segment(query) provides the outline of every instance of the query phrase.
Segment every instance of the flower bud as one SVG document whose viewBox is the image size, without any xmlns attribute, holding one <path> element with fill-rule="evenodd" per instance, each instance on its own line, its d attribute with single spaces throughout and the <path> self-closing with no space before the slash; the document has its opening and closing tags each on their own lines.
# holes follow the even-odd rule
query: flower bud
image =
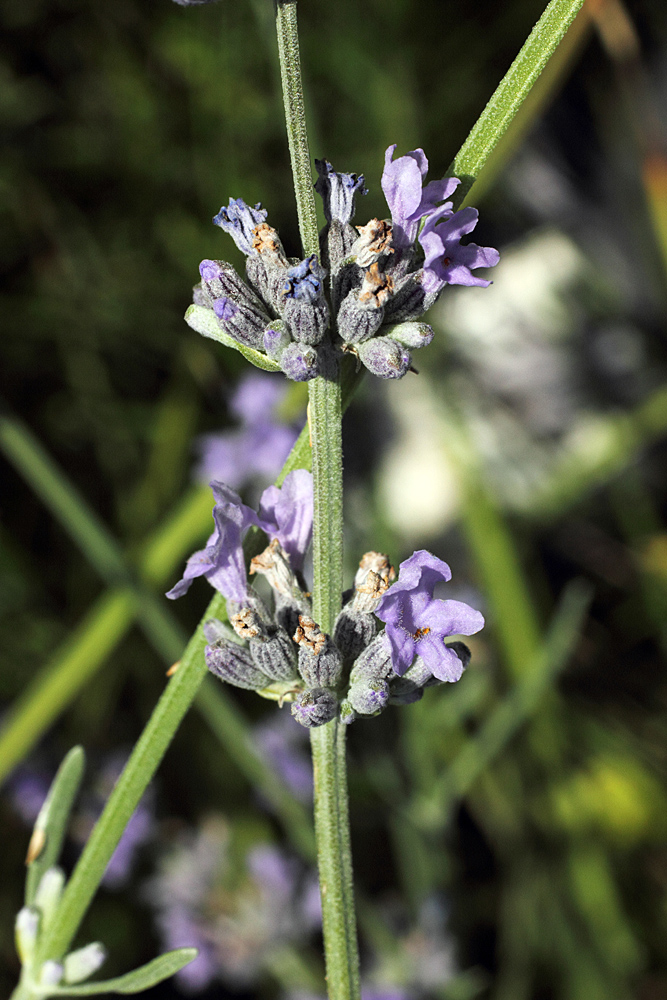
<svg viewBox="0 0 667 1000">
<path fill-rule="evenodd" d="M 45 871 L 39 883 L 35 896 L 34 904 L 42 913 L 42 929 L 46 928 L 51 922 L 57 910 L 65 884 L 65 874 L 59 866 L 52 866 Z"/>
<path fill-rule="evenodd" d="M 298 582 L 290 564 L 289 560 L 278 539 L 274 538 L 262 552 L 251 560 L 249 571 L 250 575 L 257 574 L 263 575 L 274 590 L 285 596 L 300 596 L 301 592 Z"/>
<path fill-rule="evenodd" d="M 315 346 L 321 342 L 328 327 L 329 319 L 329 311 L 323 292 L 324 269 L 318 264 L 314 254 L 288 269 L 283 291 L 283 315 L 294 339 L 300 343 Z"/>
<path fill-rule="evenodd" d="M 39 978 L 39 985 L 43 987 L 56 986 L 61 982 L 63 975 L 63 965 L 53 960 L 47 960 L 41 967 Z"/>
<path fill-rule="evenodd" d="M 432 327 L 426 323 L 410 322 L 406 322 L 385 329 L 384 333 L 400 344 L 412 350 L 421 348 L 430 344 L 433 338 L 434 334 Z"/>
<path fill-rule="evenodd" d="M 200 272 L 202 279 L 202 287 L 208 296 L 209 306 L 213 309 L 220 325 L 226 333 L 238 342 L 256 349 L 263 349 L 263 333 L 270 320 L 261 301 L 242 280 L 231 265 L 223 261 L 207 260 L 201 261 Z"/>
<path fill-rule="evenodd" d="M 348 343 L 357 343 L 367 340 L 375 334 L 382 324 L 384 315 L 384 305 L 390 299 L 393 292 L 393 280 L 382 272 L 377 264 L 373 264 L 365 274 L 360 288 L 351 290 L 341 304 L 337 317 L 338 334 Z"/>
<path fill-rule="evenodd" d="M 291 712 L 296 721 L 306 728 L 314 728 L 328 723 L 336 716 L 338 705 L 337 697 L 331 691 L 316 687 L 305 691 L 298 695 L 291 706 Z"/>
<path fill-rule="evenodd" d="M 374 638 L 377 630 L 376 620 L 371 613 L 355 611 L 351 603 L 343 608 L 337 617 L 333 632 L 333 639 L 344 660 L 350 661 L 355 660 Z"/>
<path fill-rule="evenodd" d="M 31 907 L 23 907 L 18 912 L 15 922 L 15 938 L 17 951 L 22 964 L 29 964 L 34 957 L 39 928 L 40 916 L 38 911 Z"/>
<path fill-rule="evenodd" d="M 64 960 L 64 979 L 67 984 L 74 984 L 84 981 L 96 972 L 106 960 L 107 954 L 105 947 L 99 942 L 93 942 L 67 955 Z"/>
<path fill-rule="evenodd" d="M 298 669 L 303 679 L 310 687 L 324 687 L 335 688 L 340 680 L 342 672 L 342 661 L 338 650 L 329 636 L 322 632 L 312 618 L 306 615 L 299 615 L 299 624 L 293 637 L 299 648 Z"/>
<path fill-rule="evenodd" d="M 423 271 L 417 271 L 405 275 L 396 281 L 395 292 L 393 298 L 387 305 L 385 312 L 385 322 L 399 323 L 416 320 L 428 310 L 434 303 L 438 296 L 438 292 L 427 292 L 423 285 Z"/>
<path fill-rule="evenodd" d="M 206 646 L 205 655 L 207 666 L 210 672 L 222 680 L 235 686 L 249 690 L 259 690 L 271 684 L 271 678 L 260 670 L 255 664 L 249 649 L 223 638 L 218 638 L 215 642 Z"/>
<path fill-rule="evenodd" d="M 264 349 L 269 357 L 273 360 L 278 361 L 282 353 L 292 342 L 291 334 L 282 320 L 273 320 L 266 328 L 263 335 L 263 339 Z"/>
<path fill-rule="evenodd" d="M 369 684 L 374 681 L 387 679 L 393 673 L 391 654 L 391 648 L 384 629 L 364 650 L 355 661 L 350 674 L 350 681 L 352 685 L 359 683 Z"/>
<path fill-rule="evenodd" d="M 252 245 L 253 252 L 246 259 L 246 275 L 248 280 L 257 291 L 264 302 L 276 313 L 281 313 L 283 308 L 283 299 L 282 294 L 286 275 L 289 264 L 277 232 L 264 223 L 259 225 L 253 230 Z"/>
<path fill-rule="evenodd" d="M 315 378 L 319 373 L 320 366 L 318 354 L 314 347 L 292 342 L 284 349 L 277 359 L 282 370 L 288 378 L 298 382 L 305 381 Z"/>
<path fill-rule="evenodd" d="M 237 635 L 248 640 L 252 661 L 259 670 L 272 680 L 290 680 L 296 678 L 296 652 L 288 635 L 281 627 L 262 619 L 258 613 L 250 608 L 244 608 L 238 613 L 231 616 L 230 621 Z"/>
<path fill-rule="evenodd" d="M 360 715 L 377 715 L 388 705 L 390 691 L 389 684 L 384 680 L 374 680 L 368 683 L 360 682 L 351 684 L 348 693 L 348 700 L 353 710 Z"/>
<path fill-rule="evenodd" d="M 347 725 L 351 724 L 358 717 L 347 698 L 341 701 L 339 709 L 339 718 L 342 724 Z"/>
<path fill-rule="evenodd" d="M 402 378 L 410 368 L 411 358 L 409 351 L 393 340 L 388 337 L 374 337 L 357 346 L 358 355 L 365 367 L 373 374 L 383 378 Z"/>
</svg>

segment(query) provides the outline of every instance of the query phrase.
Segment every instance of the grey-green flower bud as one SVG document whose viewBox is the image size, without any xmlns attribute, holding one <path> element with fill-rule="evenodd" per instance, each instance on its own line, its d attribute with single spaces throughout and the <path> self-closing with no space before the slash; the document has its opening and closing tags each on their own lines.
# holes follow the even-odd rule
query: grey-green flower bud
<svg viewBox="0 0 667 1000">
<path fill-rule="evenodd" d="M 393 672 L 391 653 L 391 648 L 384 629 L 364 650 L 355 661 L 350 674 L 350 683 L 353 685 L 358 683 L 367 685 L 375 681 L 384 680 L 391 676 Z"/>
<path fill-rule="evenodd" d="M 17 952 L 23 965 L 29 964 L 33 959 L 35 952 L 39 928 L 40 918 L 39 912 L 33 907 L 23 907 L 18 912 L 15 922 L 15 937 Z"/>
<path fill-rule="evenodd" d="M 99 942 L 93 942 L 68 954 L 64 960 L 64 981 L 68 984 L 75 984 L 86 980 L 102 966 L 107 956 L 107 952 L 104 946 Z"/>
<path fill-rule="evenodd" d="M 222 637 L 205 647 L 205 658 L 209 671 L 222 680 L 237 687 L 249 690 L 259 690 L 271 684 L 271 678 L 256 665 L 249 649 Z"/>
<path fill-rule="evenodd" d="M 366 368 L 373 374 L 382 378 L 402 378 L 410 368 L 411 358 L 409 351 L 397 342 L 388 337 L 378 336 L 357 345 L 356 349 L 359 357 Z"/>
<path fill-rule="evenodd" d="M 309 687 L 323 687 L 336 688 L 342 676 L 342 662 L 340 654 L 330 637 L 321 631 L 319 627 L 312 618 L 306 615 L 300 615 L 299 624 L 293 637 L 299 647 L 298 666 L 299 672 Z"/>
<path fill-rule="evenodd" d="M 376 620 L 372 614 L 365 612 L 355 611 L 351 603 L 343 608 L 337 617 L 333 632 L 333 639 L 344 660 L 355 660 L 374 638 L 377 630 Z"/>
<path fill-rule="evenodd" d="M 379 714 L 387 705 L 390 692 L 389 684 L 384 680 L 377 679 L 366 683 L 361 681 L 351 684 L 348 693 L 348 701 L 356 713 L 367 716 Z"/>
<path fill-rule="evenodd" d="M 434 333 L 432 328 L 429 324 L 416 322 L 406 322 L 394 326 L 386 327 L 383 331 L 384 334 L 410 350 L 414 350 L 429 345 L 434 337 Z"/>
<path fill-rule="evenodd" d="M 294 718 L 303 726 L 307 728 L 314 728 L 330 722 L 337 715 L 338 703 L 336 696 L 329 690 L 322 688 L 311 688 L 299 694 L 291 705 L 291 712 Z"/>
</svg>

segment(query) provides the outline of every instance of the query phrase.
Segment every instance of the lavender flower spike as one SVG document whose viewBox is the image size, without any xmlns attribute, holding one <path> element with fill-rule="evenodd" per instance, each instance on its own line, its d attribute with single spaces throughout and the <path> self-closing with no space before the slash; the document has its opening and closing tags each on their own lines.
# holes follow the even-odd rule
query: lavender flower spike
<svg viewBox="0 0 667 1000">
<path fill-rule="evenodd" d="M 353 173 L 337 173 L 329 161 L 315 159 L 315 165 L 319 176 L 314 186 L 316 191 L 323 198 L 325 215 L 327 222 L 336 220 L 343 224 L 349 223 L 354 216 L 355 206 L 355 195 L 359 193 L 365 196 L 368 192 L 364 185 L 364 176 Z"/>
<path fill-rule="evenodd" d="M 278 539 L 283 549 L 289 557 L 292 570 L 301 570 L 305 553 L 310 543 L 313 525 L 313 479 L 311 473 L 303 469 L 297 469 L 287 475 L 281 488 L 270 486 L 263 493 L 260 499 L 259 514 L 259 524 L 269 537 Z"/>
<path fill-rule="evenodd" d="M 461 678 L 464 666 L 456 653 L 445 645 L 444 639 L 455 634 L 472 635 L 485 625 L 482 614 L 460 601 L 434 599 L 433 594 L 436 583 L 451 580 L 451 571 L 447 564 L 425 550 L 419 550 L 400 565 L 399 578 L 384 595 L 375 613 L 386 625 L 386 632 L 390 645 L 394 672 L 400 676 L 408 670 L 417 654 L 435 677 L 442 681 L 455 681 Z"/>
<path fill-rule="evenodd" d="M 213 481 L 211 485 L 216 502 L 213 511 L 216 530 L 209 539 L 206 548 L 195 553 L 188 559 L 183 577 L 165 596 L 175 599 L 186 593 L 193 579 L 199 576 L 206 576 L 212 586 L 229 599 L 240 604 L 245 603 L 248 587 L 242 548 L 242 538 L 249 525 L 259 525 L 258 515 L 242 502 L 238 494 L 224 483 Z"/>
<path fill-rule="evenodd" d="M 478 211 L 470 206 L 452 214 L 444 206 L 428 218 L 418 239 L 426 253 L 423 268 L 423 286 L 427 294 L 437 293 L 447 284 L 488 287 L 492 282 L 472 274 L 472 269 L 495 266 L 499 260 L 499 251 L 490 247 L 481 247 L 473 243 L 461 246 L 460 239 L 474 229 L 478 220 Z"/>
<path fill-rule="evenodd" d="M 220 226 L 223 230 L 231 235 L 239 249 L 247 256 L 254 252 L 253 247 L 253 232 L 254 228 L 265 221 L 268 214 L 267 210 L 261 208 L 261 203 L 256 204 L 254 209 L 247 205 L 242 198 L 236 199 L 230 198 L 228 207 L 223 206 L 213 220 L 214 224 Z"/>
<path fill-rule="evenodd" d="M 422 149 L 417 149 L 395 160 L 392 159 L 396 147 L 396 143 L 387 149 L 385 155 L 385 166 L 381 181 L 381 185 L 391 213 L 393 228 L 393 242 L 395 247 L 404 249 L 413 244 L 417 236 L 420 220 L 438 209 L 438 203 L 451 196 L 460 182 L 457 178 L 446 178 L 428 183 L 422 190 L 422 184 L 428 170 L 428 161 Z M 441 208 L 451 212 L 453 204 L 448 202 Z"/>
</svg>

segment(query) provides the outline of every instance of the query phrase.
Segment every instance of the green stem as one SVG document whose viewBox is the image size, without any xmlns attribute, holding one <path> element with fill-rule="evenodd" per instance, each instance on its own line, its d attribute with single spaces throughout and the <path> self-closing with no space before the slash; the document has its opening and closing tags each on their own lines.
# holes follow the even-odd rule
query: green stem
<svg viewBox="0 0 667 1000">
<path fill-rule="evenodd" d="M 315 823 L 323 916 L 323 927 L 328 993 L 331 1000 L 358 1000 L 360 995 L 356 921 L 354 906 L 345 756 L 344 726 L 335 720 L 311 732 L 314 771 Z M 324 371 L 321 376 L 309 382 L 309 420 L 311 433 L 314 488 L 313 560 L 313 614 L 321 629 L 330 634 L 341 605 L 343 528 L 341 371 L 337 358 L 324 348 L 321 352 Z M 287 129 L 304 255 L 319 252 L 317 228 L 301 78 L 295 0 L 277 0 L 277 29 Z"/>
<path fill-rule="evenodd" d="M 358 1000 L 360 995 L 359 968 L 350 845 L 345 755 L 345 726 L 337 720 L 311 731 L 315 795 L 315 825 L 318 850 L 318 862 L 322 908 L 327 987 L 330 1000 Z"/>
<path fill-rule="evenodd" d="M 276 0 L 276 27 L 278 42 L 283 97 L 299 224 L 304 256 L 315 254 L 319 257 L 318 230 L 311 169 L 311 161 L 307 134 L 298 40 L 297 15 L 297 0 Z"/>
</svg>

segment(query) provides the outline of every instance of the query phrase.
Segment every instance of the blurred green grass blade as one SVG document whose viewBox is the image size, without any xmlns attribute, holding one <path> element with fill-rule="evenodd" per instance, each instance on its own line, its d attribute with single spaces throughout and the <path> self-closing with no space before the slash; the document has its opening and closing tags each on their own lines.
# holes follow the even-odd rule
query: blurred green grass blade
<svg viewBox="0 0 667 1000">
<path fill-rule="evenodd" d="M 548 475 L 529 500 L 521 506 L 522 512 L 543 520 L 551 519 L 579 500 L 588 492 L 607 481 L 626 466 L 639 452 L 664 435 L 667 430 L 667 386 L 661 386 L 630 412 L 607 415 L 589 415 L 577 424 Z"/>
<path fill-rule="evenodd" d="M 221 742 L 236 765 L 249 781 L 267 800 L 281 819 L 294 845 L 305 859 L 314 861 L 316 857 L 314 830 L 309 813 L 303 805 L 295 799 L 273 769 L 257 754 L 248 725 L 230 699 L 223 695 L 219 684 L 212 677 L 206 679 L 197 697 L 197 707 Z"/>
<path fill-rule="evenodd" d="M 461 184 L 455 193 L 454 206 L 460 205 L 485 165 L 494 149 L 516 115 L 583 4 L 584 0 L 551 0 L 508 71 L 490 99 L 447 172 L 461 178 Z"/>
<path fill-rule="evenodd" d="M 474 738 L 468 740 L 453 761 L 448 770 L 414 808 L 415 818 L 419 825 L 440 825 L 447 814 L 451 803 L 468 792 L 474 783 L 502 751 L 517 731 L 537 710 L 542 699 L 551 688 L 555 676 L 564 668 L 578 638 L 591 597 L 591 587 L 580 581 L 573 581 L 564 592 L 549 629 L 543 648 L 513 689 L 492 712 Z"/>
<path fill-rule="evenodd" d="M 14 418 L 2 415 L 0 419 L 0 447 L 8 460 L 16 467 L 105 579 L 113 583 L 124 582 L 128 579 L 128 571 L 124 561 L 101 521 L 82 499 L 46 453 L 33 434 L 19 421 Z"/>
<path fill-rule="evenodd" d="M 76 745 L 67 754 L 59 767 L 35 822 L 28 855 L 29 860 L 32 853 L 36 852 L 34 858 L 28 861 L 25 896 L 25 906 L 32 906 L 41 879 L 46 870 L 57 863 L 64 838 L 66 833 L 72 806 L 80 786 L 85 766 L 85 754 L 82 747 Z"/>
<path fill-rule="evenodd" d="M 503 658 L 513 678 L 521 677 L 535 661 L 541 646 L 540 629 L 533 600 L 519 560 L 517 549 L 499 510 L 482 480 L 478 470 L 469 466 L 461 470 L 464 495 L 461 507 L 461 521 L 463 530 L 474 557 L 481 579 L 482 588 L 487 597 L 492 614 L 492 624 L 499 640 Z"/>
<path fill-rule="evenodd" d="M 135 602 L 131 589 L 125 588 L 107 591 L 94 605 L 63 646 L 39 672 L 24 693 L 11 705 L 0 732 L 0 784 L 25 756 L 105 661 L 131 625 L 135 614 Z"/>
</svg>

